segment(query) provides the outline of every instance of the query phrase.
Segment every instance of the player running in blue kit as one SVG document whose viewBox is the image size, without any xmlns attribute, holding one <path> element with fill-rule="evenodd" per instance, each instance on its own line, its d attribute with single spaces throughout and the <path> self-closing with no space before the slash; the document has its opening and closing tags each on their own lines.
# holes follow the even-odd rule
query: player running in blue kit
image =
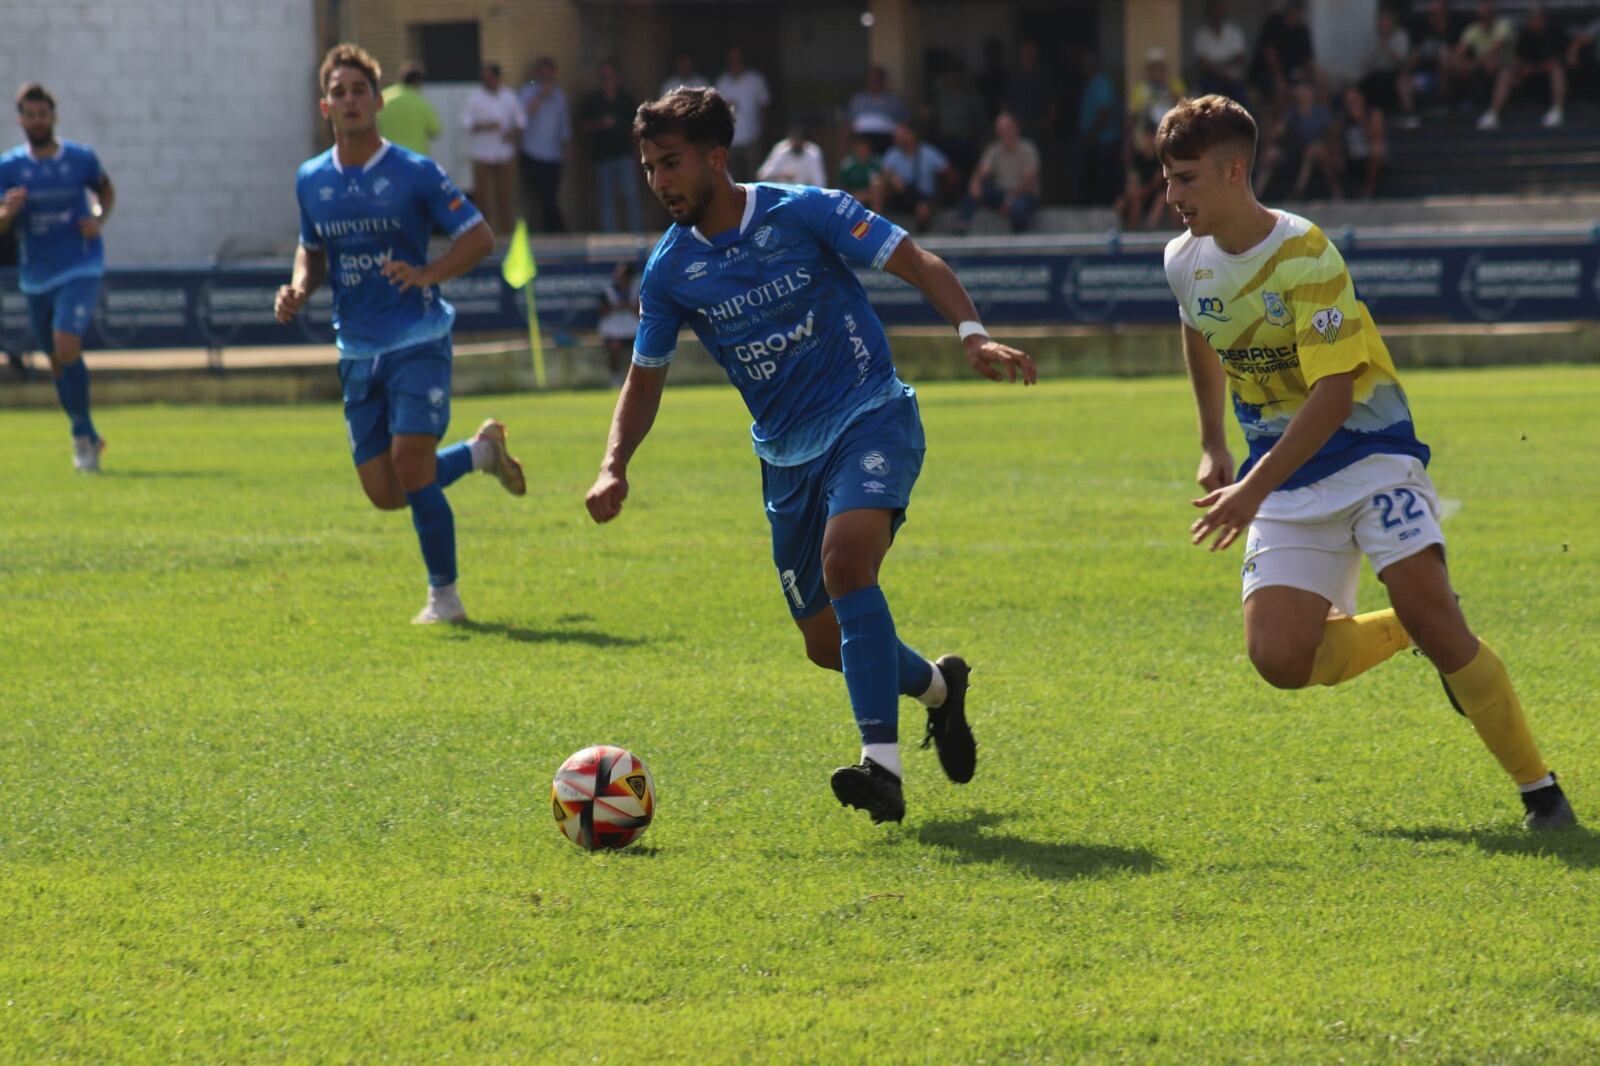
<svg viewBox="0 0 1600 1066">
<path fill-rule="evenodd" d="M 300 166 L 295 188 L 301 215 L 300 238 L 291 282 L 278 290 L 275 309 L 279 322 L 290 322 L 318 286 L 331 275 L 345 414 L 356 470 L 369 500 L 382 510 L 410 507 L 428 574 L 428 601 L 414 623 L 461 622 L 467 617 L 458 595 L 454 519 L 443 490 L 471 469 L 494 474 L 513 496 L 526 493 L 521 465 L 507 453 L 504 425 L 490 418 L 471 440 L 437 451 L 449 420 L 453 310 L 441 297 L 438 284 L 467 272 L 493 249 L 495 239 L 479 213 L 435 162 L 382 140 L 377 130 L 379 66 L 369 54 L 354 45 L 341 44 L 329 51 L 320 68 L 321 113 L 333 123 L 335 146 Z M 427 241 L 436 226 L 453 241 L 448 251 L 430 263 Z"/>
<path fill-rule="evenodd" d="M 966 290 L 943 260 L 918 248 L 903 230 L 838 191 L 802 186 L 734 183 L 726 168 L 733 134 L 733 110 L 714 89 L 679 89 L 638 109 L 633 130 L 650 187 L 675 220 L 646 264 L 633 364 L 617 405 L 601 470 L 585 501 L 593 519 L 602 523 L 617 517 L 628 493 L 627 464 L 654 422 L 681 325 L 688 324 L 742 394 L 751 413 L 780 587 L 814 664 L 843 672 L 863 745 L 860 764 L 835 770 L 831 786 L 841 803 L 867 811 L 876 823 L 905 815 L 897 730 L 899 695 L 915 696 L 928 707 L 928 730 L 946 774 L 957 783 L 972 779 L 977 749 L 964 713 L 969 666 L 953 654 L 931 664 L 900 641 L 877 575 L 905 513 L 926 447 L 915 394 L 896 376 L 884 331 L 849 263 L 888 271 L 915 286 L 960 333 L 970 365 L 990 379 L 1037 380 L 1028 355 L 988 339 Z"/>
<path fill-rule="evenodd" d="M 30 320 L 40 348 L 48 355 L 60 403 L 70 419 L 74 445 L 74 466 L 79 472 L 98 473 L 104 444 L 90 416 L 88 369 L 82 358 L 82 339 L 94 313 L 104 269 L 101 231 L 115 204 L 115 192 L 94 151 L 85 145 L 55 139 L 55 99 L 38 83 L 25 84 L 16 96 L 17 115 L 28 142 L 0 156 L 0 233 L 17 225 L 20 237 L 20 288 L 26 297 Z"/>
</svg>

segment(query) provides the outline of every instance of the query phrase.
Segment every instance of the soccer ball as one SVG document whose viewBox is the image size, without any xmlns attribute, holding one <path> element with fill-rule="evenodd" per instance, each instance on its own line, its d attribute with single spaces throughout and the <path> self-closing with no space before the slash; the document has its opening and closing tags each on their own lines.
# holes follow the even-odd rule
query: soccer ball
<svg viewBox="0 0 1600 1066">
<path fill-rule="evenodd" d="M 568 839 L 587 850 L 620 849 L 638 838 L 650 824 L 655 810 L 655 793 L 652 775 L 642 761 L 630 752 L 617 746 L 597 745 L 576 752 L 563 763 L 555 775 L 551 791 L 552 812 L 558 826 Z"/>
</svg>

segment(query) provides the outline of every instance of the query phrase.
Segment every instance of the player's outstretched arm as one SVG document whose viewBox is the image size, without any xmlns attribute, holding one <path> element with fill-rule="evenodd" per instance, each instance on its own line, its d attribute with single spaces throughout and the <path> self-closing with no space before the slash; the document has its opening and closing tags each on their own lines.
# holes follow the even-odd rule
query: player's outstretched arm
<svg viewBox="0 0 1600 1066">
<path fill-rule="evenodd" d="M 909 237 L 904 238 L 885 264 L 884 269 L 917 288 L 946 320 L 958 328 L 962 323 L 977 322 L 978 314 L 969 294 L 949 266 L 939 257 L 921 248 Z M 1026 353 L 991 340 L 984 332 L 964 336 L 963 343 L 969 363 L 979 373 L 995 381 L 1006 379 L 1015 382 L 1020 374 L 1025 385 L 1037 382 L 1037 370 L 1031 358 Z"/>
<path fill-rule="evenodd" d="M 627 467 L 634 453 L 650 430 L 659 409 L 668 367 L 643 367 L 633 364 L 619 395 L 600 472 L 586 496 L 587 509 L 595 522 L 604 523 L 618 516 L 628 493 Z"/>
<path fill-rule="evenodd" d="M 297 246 L 294 266 L 290 283 L 279 288 L 275 300 L 275 318 L 281 323 L 288 324 L 298 314 L 315 290 L 325 281 L 327 270 L 325 251 L 309 249 L 304 244 Z"/>
<path fill-rule="evenodd" d="M 1196 482 L 1208 493 L 1232 483 L 1234 466 L 1227 444 L 1225 423 L 1226 379 L 1219 357 L 1202 333 L 1184 324 L 1182 328 L 1183 354 L 1196 401 L 1202 454 Z"/>
<path fill-rule="evenodd" d="M 495 239 L 492 231 L 486 222 L 480 222 L 454 240 L 444 255 L 423 266 L 391 259 L 382 268 L 382 273 L 402 292 L 414 287 L 427 288 L 463 275 L 469 271 L 494 250 Z"/>
<path fill-rule="evenodd" d="M 1315 382 L 1304 405 L 1296 412 L 1278 441 L 1242 481 L 1212 491 L 1192 503 L 1208 511 L 1191 525 L 1191 541 L 1198 546 L 1215 532 L 1211 550 L 1223 550 L 1250 526 L 1263 500 L 1317 453 L 1349 416 L 1353 406 L 1355 371 L 1326 376 Z"/>
</svg>

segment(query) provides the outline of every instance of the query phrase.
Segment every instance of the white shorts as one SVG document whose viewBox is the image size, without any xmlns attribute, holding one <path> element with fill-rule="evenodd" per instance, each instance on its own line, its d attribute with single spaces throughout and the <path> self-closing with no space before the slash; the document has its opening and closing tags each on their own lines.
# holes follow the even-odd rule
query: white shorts
<svg viewBox="0 0 1600 1066">
<path fill-rule="evenodd" d="M 1270 493 L 1249 529 L 1242 571 L 1244 600 L 1262 587 L 1285 586 L 1320 594 L 1343 614 L 1354 615 L 1361 557 L 1364 553 L 1376 573 L 1433 545 L 1444 545 L 1436 491 L 1421 461 L 1410 456 L 1383 454 L 1370 456 L 1308 486 Z"/>
</svg>

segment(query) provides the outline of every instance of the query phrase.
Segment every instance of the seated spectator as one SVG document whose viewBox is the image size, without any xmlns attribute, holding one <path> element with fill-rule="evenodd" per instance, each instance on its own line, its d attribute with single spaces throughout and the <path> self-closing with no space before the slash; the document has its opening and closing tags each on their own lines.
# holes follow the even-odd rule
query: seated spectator
<svg viewBox="0 0 1600 1066">
<path fill-rule="evenodd" d="M 1099 53 L 1091 48 L 1083 54 L 1084 85 L 1080 105 L 1079 128 L 1084 147 L 1084 160 L 1087 171 L 1084 177 L 1083 186 L 1090 204 L 1110 203 L 1119 193 L 1118 177 L 1123 171 L 1122 124 L 1117 105 L 1116 91 L 1110 78 L 1103 70 Z"/>
<path fill-rule="evenodd" d="M 1291 199 L 1304 199 L 1308 188 L 1313 166 L 1321 172 L 1334 199 L 1342 199 L 1342 190 L 1336 166 L 1336 150 L 1333 138 L 1336 132 L 1332 115 L 1327 107 L 1317 102 L 1316 91 L 1308 78 L 1301 78 L 1293 88 L 1290 111 L 1285 118 L 1285 157 L 1298 163 L 1298 171 L 1291 195 Z"/>
<path fill-rule="evenodd" d="M 664 96 L 678 88 L 710 88 L 710 81 L 696 69 L 692 56 L 686 52 L 679 52 L 675 58 L 673 70 L 660 84 L 657 96 Z"/>
<path fill-rule="evenodd" d="M 1493 2 L 1479 2 L 1474 20 L 1465 28 L 1451 54 L 1452 80 L 1468 95 L 1475 99 L 1488 96 L 1499 76 L 1501 67 L 1507 62 L 1514 32 L 1509 20 L 1497 17 Z M 1490 120 L 1487 112 L 1479 124 L 1483 128 L 1492 128 L 1498 120 Z"/>
<path fill-rule="evenodd" d="M 1226 6 L 1221 0 L 1208 0 L 1204 23 L 1196 30 L 1193 45 L 1198 70 L 1197 87 L 1201 95 L 1216 94 L 1224 95 L 1242 103 L 1248 98 L 1245 77 L 1248 54 L 1248 43 L 1242 30 L 1236 23 L 1225 20 Z"/>
<path fill-rule="evenodd" d="M 1344 180 L 1352 188 L 1361 187 L 1361 197 L 1369 199 L 1375 195 L 1379 178 L 1387 158 L 1387 150 L 1384 111 L 1368 102 L 1360 88 L 1351 85 L 1344 93 L 1343 109 L 1339 121 L 1344 163 Z"/>
<path fill-rule="evenodd" d="M 1600 17 L 1592 22 L 1574 32 L 1569 42 L 1566 55 L 1566 64 L 1568 68 L 1576 70 L 1584 66 L 1586 49 L 1589 66 L 1600 65 Z"/>
<path fill-rule="evenodd" d="M 1250 72 L 1251 84 L 1260 95 L 1261 102 L 1274 113 L 1282 113 L 1290 104 L 1291 86 L 1301 79 L 1310 79 L 1315 88 L 1322 82 L 1315 66 L 1313 44 L 1306 21 L 1303 0 L 1288 0 L 1281 11 L 1273 13 L 1263 23 Z"/>
<path fill-rule="evenodd" d="M 1130 120 L 1158 127 L 1163 117 L 1185 94 L 1185 86 L 1181 78 L 1169 73 L 1164 50 L 1158 46 L 1151 46 L 1146 53 L 1145 77 L 1132 89 L 1128 104 Z"/>
<path fill-rule="evenodd" d="M 822 187 L 827 184 L 823 154 L 819 146 L 808 140 L 803 126 L 796 124 L 790 127 L 787 137 L 775 145 L 757 172 L 757 180 L 769 182 Z"/>
<path fill-rule="evenodd" d="M 1160 221 L 1165 210 L 1165 179 L 1162 166 L 1154 148 L 1154 127 L 1147 123 L 1136 121 L 1130 124 L 1123 190 L 1113 205 L 1122 230 L 1154 229 Z"/>
<path fill-rule="evenodd" d="M 1446 109 L 1453 102 L 1456 89 L 1452 61 L 1455 35 L 1451 31 L 1450 14 L 1445 0 L 1429 0 L 1422 20 L 1414 26 L 1412 58 L 1407 67 L 1410 74 L 1408 84 L 1414 102 L 1419 98 Z"/>
<path fill-rule="evenodd" d="M 883 158 L 883 166 L 874 190 L 874 209 L 881 214 L 887 211 L 912 213 L 918 232 L 925 232 L 931 222 L 933 210 L 942 190 L 955 176 L 946 157 L 936 148 L 922 142 L 916 130 L 907 122 L 896 127 L 893 146 Z"/>
<path fill-rule="evenodd" d="M 1415 94 L 1410 75 L 1413 59 L 1409 33 L 1397 23 L 1392 9 L 1385 7 L 1378 12 L 1376 32 L 1372 47 L 1363 60 L 1363 77 L 1360 84 L 1361 95 L 1374 107 L 1388 113 L 1398 112 L 1403 116 L 1396 124 L 1416 126 Z"/>
<path fill-rule="evenodd" d="M 1516 34 L 1513 62 L 1503 64 L 1497 79 L 1489 109 L 1479 118 L 1479 129 L 1494 129 L 1499 127 L 1500 114 L 1514 89 L 1528 77 L 1543 74 L 1548 76 L 1551 105 L 1540 121 L 1546 129 L 1563 125 L 1567 85 L 1566 74 L 1562 58 L 1566 48 L 1565 36 L 1559 28 L 1551 24 L 1543 8 L 1536 4 L 1529 9 L 1526 22 Z"/>
<path fill-rule="evenodd" d="M 1028 227 L 1037 204 L 1040 187 L 1040 157 L 1036 144 L 1021 137 L 1017 121 L 1007 112 L 1002 112 L 995 120 L 996 140 L 986 148 L 969 182 L 967 194 L 960 207 L 961 229 L 964 233 L 979 205 L 998 207 L 1005 216 L 1013 233 L 1022 232 Z"/>
<path fill-rule="evenodd" d="M 602 291 L 598 331 L 605 344 L 610 382 L 613 388 L 621 387 L 625 379 L 639 322 L 641 281 L 635 262 L 625 260 L 618 262 L 610 279 Z"/>
<path fill-rule="evenodd" d="M 853 95 L 846 108 L 846 117 L 853 135 L 866 137 L 871 145 L 875 154 L 883 154 L 892 143 L 896 126 L 910 118 L 905 102 L 887 88 L 887 72 L 882 66 L 874 65 L 869 68 L 864 89 Z"/>
<path fill-rule="evenodd" d="M 852 139 L 850 152 L 840 164 L 838 188 L 860 199 L 866 199 L 882 168 L 882 161 L 873 151 L 871 143 L 865 136 L 857 136 Z"/>
<path fill-rule="evenodd" d="M 987 118 L 982 98 L 973 86 L 962 63 L 956 58 L 940 75 L 930 101 L 930 113 L 933 129 L 930 139 L 947 157 L 963 178 L 970 173 L 976 162 Z"/>
<path fill-rule="evenodd" d="M 1007 75 L 1004 109 L 1010 113 L 1017 124 L 1022 138 L 1042 144 L 1048 136 L 1056 117 L 1056 86 L 1051 74 L 1041 65 L 1037 45 L 1030 40 L 1024 40 L 1019 47 L 1017 65 Z"/>
</svg>

